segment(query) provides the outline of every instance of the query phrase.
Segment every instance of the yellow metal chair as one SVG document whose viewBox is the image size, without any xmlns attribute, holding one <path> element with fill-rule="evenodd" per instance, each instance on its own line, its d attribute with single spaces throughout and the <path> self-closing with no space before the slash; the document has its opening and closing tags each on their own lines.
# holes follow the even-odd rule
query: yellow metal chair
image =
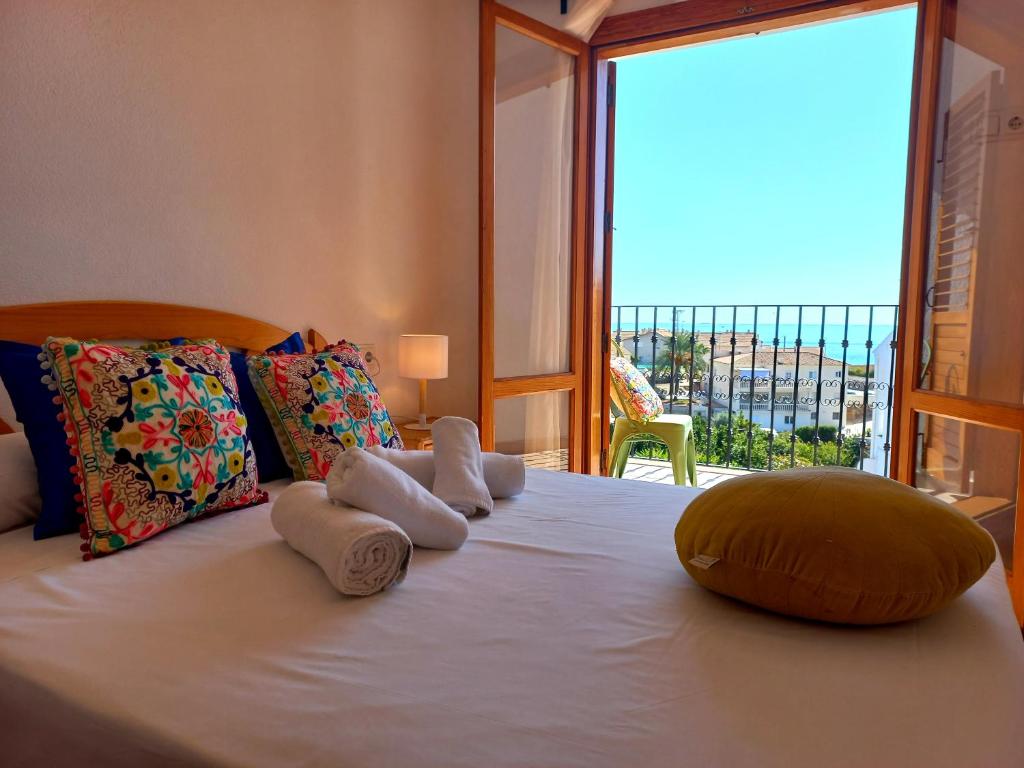
<svg viewBox="0 0 1024 768">
<path fill-rule="evenodd" d="M 697 486 L 696 449 L 691 416 L 664 413 L 654 419 L 646 422 L 637 421 L 622 414 L 615 419 L 609 453 L 608 474 L 621 479 L 627 463 L 631 445 L 639 441 L 656 441 L 666 446 L 672 466 L 675 485 L 686 485 L 688 478 L 690 486 Z M 622 395 L 617 389 L 614 377 L 611 388 L 612 403 L 623 414 L 627 411 L 622 402 Z"/>
</svg>

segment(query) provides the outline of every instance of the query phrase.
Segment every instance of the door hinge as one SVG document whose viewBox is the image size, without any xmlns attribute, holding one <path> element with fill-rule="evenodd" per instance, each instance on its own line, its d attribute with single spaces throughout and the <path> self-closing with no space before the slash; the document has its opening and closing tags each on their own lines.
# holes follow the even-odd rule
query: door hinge
<svg viewBox="0 0 1024 768">
<path fill-rule="evenodd" d="M 615 105 L 615 82 L 609 78 L 607 85 L 607 91 L 606 95 L 607 107 L 609 109 L 614 109 Z"/>
<path fill-rule="evenodd" d="M 612 213 L 610 209 L 606 209 L 604 216 L 604 231 L 607 233 L 612 233 L 613 221 Z"/>
<path fill-rule="evenodd" d="M 606 473 L 607 469 L 608 457 L 608 450 L 603 448 L 600 452 L 600 467 L 602 474 Z"/>
</svg>

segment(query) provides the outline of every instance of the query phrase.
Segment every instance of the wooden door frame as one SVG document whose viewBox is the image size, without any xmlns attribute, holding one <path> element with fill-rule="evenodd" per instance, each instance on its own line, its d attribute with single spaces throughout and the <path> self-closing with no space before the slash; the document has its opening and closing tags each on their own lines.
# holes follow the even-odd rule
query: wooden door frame
<svg viewBox="0 0 1024 768">
<path fill-rule="evenodd" d="M 584 449 L 587 439 L 582 425 L 586 399 L 584 367 L 586 332 L 585 323 L 587 276 L 587 208 L 591 58 L 588 44 L 560 30 L 551 27 L 492 0 L 480 0 L 479 207 L 479 421 L 482 447 L 486 450 L 495 450 L 494 400 L 551 392 L 569 392 L 569 469 L 576 471 L 587 471 Z M 575 57 L 575 71 L 571 245 L 570 352 L 569 370 L 551 374 L 495 378 L 494 331 L 494 128 L 497 26 L 504 27 Z"/>
<path fill-rule="evenodd" d="M 833 20 L 846 16 L 915 5 L 915 0 L 761 0 L 755 4 L 742 0 L 685 0 L 677 3 L 606 17 L 590 39 L 590 47 L 601 57 L 608 58 L 659 50 L 805 24 Z"/>
<path fill-rule="evenodd" d="M 914 436 L 916 419 L 912 411 L 915 391 L 919 382 L 919 362 L 922 358 L 922 331 L 920 322 L 909 322 L 910 318 L 920 318 L 926 279 L 929 237 L 927 230 L 931 208 L 930 197 L 932 181 L 930 166 L 934 150 L 935 116 L 940 77 L 942 0 L 922 0 L 920 7 L 911 121 L 910 149 L 908 163 L 908 187 L 905 206 L 904 239 L 905 243 L 900 298 L 900 339 L 896 356 L 896 406 L 891 434 L 895 437 L 891 457 L 892 476 L 901 482 L 912 484 L 917 460 Z"/>
<path fill-rule="evenodd" d="M 1006 563 L 1009 585 L 1018 622 L 1024 624 L 1024 407 L 943 393 L 922 388 L 920 370 L 924 342 L 923 305 L 925 298 L 930 238 L 935 143 L 943 41 L 956 30 L 956 0 L 922 0 L 919 39 L 919 74 L 915 80 L 916 112 L 913 122 L 916 132 L 911 137 L 913 152 L 913 189 L 908 191 L 907 244 L 901 307 L 907 320 L 897 364 L 900 411 L 899 431 L 894 430 L 900 451 L 892 455 L 896 479 L 913 485 L 918 460 L 916 435 L 918 419 L 923 414 L 954 419 L 970 424 L 1017 433 L 1019 441 L 1015 530 L 1012 563 Z"/>
<path fill-rule="evenodd" d="M 860 14 L 917 5 L 919 9 L 909 147 L 908 152 L 907 211 L 916 192 L 914 169 L 914 142 L 919 115 L 931 116 L 917 108 L 918 85 L 922 70 L 923 9 L 937 0 L 808 0 L 763 0 L 755 6 L 743 0 L 689 0 L 605 18 L 591 38 L 591 150 L 589 154 L 589 224 L 588 347 L 590 351 L 587 391 L 591 399 L 587 409 L 591 420 L 586 451 L 591 472 L 605 472 L 609 439 L 606 422 L 610 407 L 608 377 L 611 325 L 610 307 L 613 217 L 611 194 L 615 174 L 606 168 L 610 142 L 614 142 L 614 125 L 607 125 L 607 115 L 614 115 L 614 105 L 609 110 L 608 66 L 612 58 L 714 41 Z M 906 287 L 909 261 L 909 227 L 906 223 L 900 291 Z M 897 338 L 906 338 L 904 298 L 901 294 L 901 311 L 898 319 Z M 895 392 L 892 433 L 896 435 L 900 423 L 899 391 Z M 896 370 L 902 370 L 902 344 L 897 350 Z M 898 447 L 895 441 L 890 466 L 895 468 Z"/>
<path fill-rule="evenodd" d="M 592 48 L 592 79 L 590 125 L 591 144 L 588 155 L 588 230 L 591 234 L 587 244 L 588 289 L 586 342 L 589 355 L 586 364 L 586 380 L 588 427 L 585 432 L 585 470 L 591 474 L 605 474 L 607 470 L 609 437 L 608 420 L 610 397 L 610 346 L 611 308 L 610 299 L 612 283 L 613 198 L 614 180 L 614 90 L 615 86 L 614 63 L 598 57 Z"/>
</svg>

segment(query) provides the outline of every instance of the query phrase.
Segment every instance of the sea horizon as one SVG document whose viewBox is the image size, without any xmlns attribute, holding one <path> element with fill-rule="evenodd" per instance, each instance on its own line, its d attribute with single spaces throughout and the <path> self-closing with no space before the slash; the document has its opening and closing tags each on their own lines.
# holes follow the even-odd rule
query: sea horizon
<svg viewBox="0 0 1024 768">
<path fill-rule="evenodd" d="M 890 317 L 886 323 L 875 321 L 870 326 L 866 323 L 826 323 L 823 329 L 819 319 L 819 323 L 779 323 L 777 330 L 780 347 L 793 347 L 799 337 L 802 349 L 819 347 L 819 339 L 824 339 L 825 356 L 842 361 L 844 349 L 843 345 L 844 333 L 847 341 L 846 352 L 846 362 L 851 365 L 874 364 L 874 352 L 884 343 L 887 348 L 886 337 L 894 333 L 893 321 Z M 687 335 L 692 331 L 702 333 L 714 332 L 716 336 L 716 350 L 728 345 L 733 329 L 732 321 L 725 323 L 698 322 L 691 327 L 691 323 L 677 324 L 675 330 L 677 334 Z M 613 340 L 621 334 L 621 343 L 632 352 L 632 341 L 636 326 L 633 321 L 617 324 L 613 313 L 611 333 Z M 757 323 L 756 330 L 760 347 L 773 347 L 776 331 L 775 320 L 769 323 Z M 737 322 L 735 333 L 755 333 L 754 324 Z M 672 332 L 672 322 L 664 323 L 659 321 L 656 327 L 660 330 Z M 638 328 L 641 332 L 650 330 L 655 325 L 651 322 L 645 323 L 641 321 Z M 750 352 L 750 347 L 737 345 L 737 352 Z M 665 348 L 664 341 L 659 340 L 657 347 L 660 351 Z M 867 345 L 870 340 L 870 352 Z"/>
</svg>

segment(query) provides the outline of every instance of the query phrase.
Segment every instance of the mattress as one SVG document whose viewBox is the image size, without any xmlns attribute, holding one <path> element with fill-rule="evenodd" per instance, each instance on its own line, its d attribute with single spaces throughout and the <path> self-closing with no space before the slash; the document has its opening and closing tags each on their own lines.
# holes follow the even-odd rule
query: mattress
<svg viewBox="0 0 1024 768">
<path fill-rule="evenodd" d="M 1024 651 L 999 564 L 950 608 L 925 620 L 883 628 L 839 628 L 777 617 L 702 590 L 691 581 L 676 560 L 672 533 L 679 515 L 698 490 L 530 470 L 526 494 L 497 504 L 491 517 L 472 521 L 470 539 L 459 552 L 416 551 L 405 583 L 371 598 L 345 598 L 334 591 L 320 571 L 274 535 L 266 505 L 188 524 L 115 556 L 81 563 L 72 537 L 32 543 L 28 528 L 0 536 L 0 739 L 5 766 L 516 766 L 929 766 L 1024 766 L 1019 718 L 1024 709 Z"/>
</svg>

